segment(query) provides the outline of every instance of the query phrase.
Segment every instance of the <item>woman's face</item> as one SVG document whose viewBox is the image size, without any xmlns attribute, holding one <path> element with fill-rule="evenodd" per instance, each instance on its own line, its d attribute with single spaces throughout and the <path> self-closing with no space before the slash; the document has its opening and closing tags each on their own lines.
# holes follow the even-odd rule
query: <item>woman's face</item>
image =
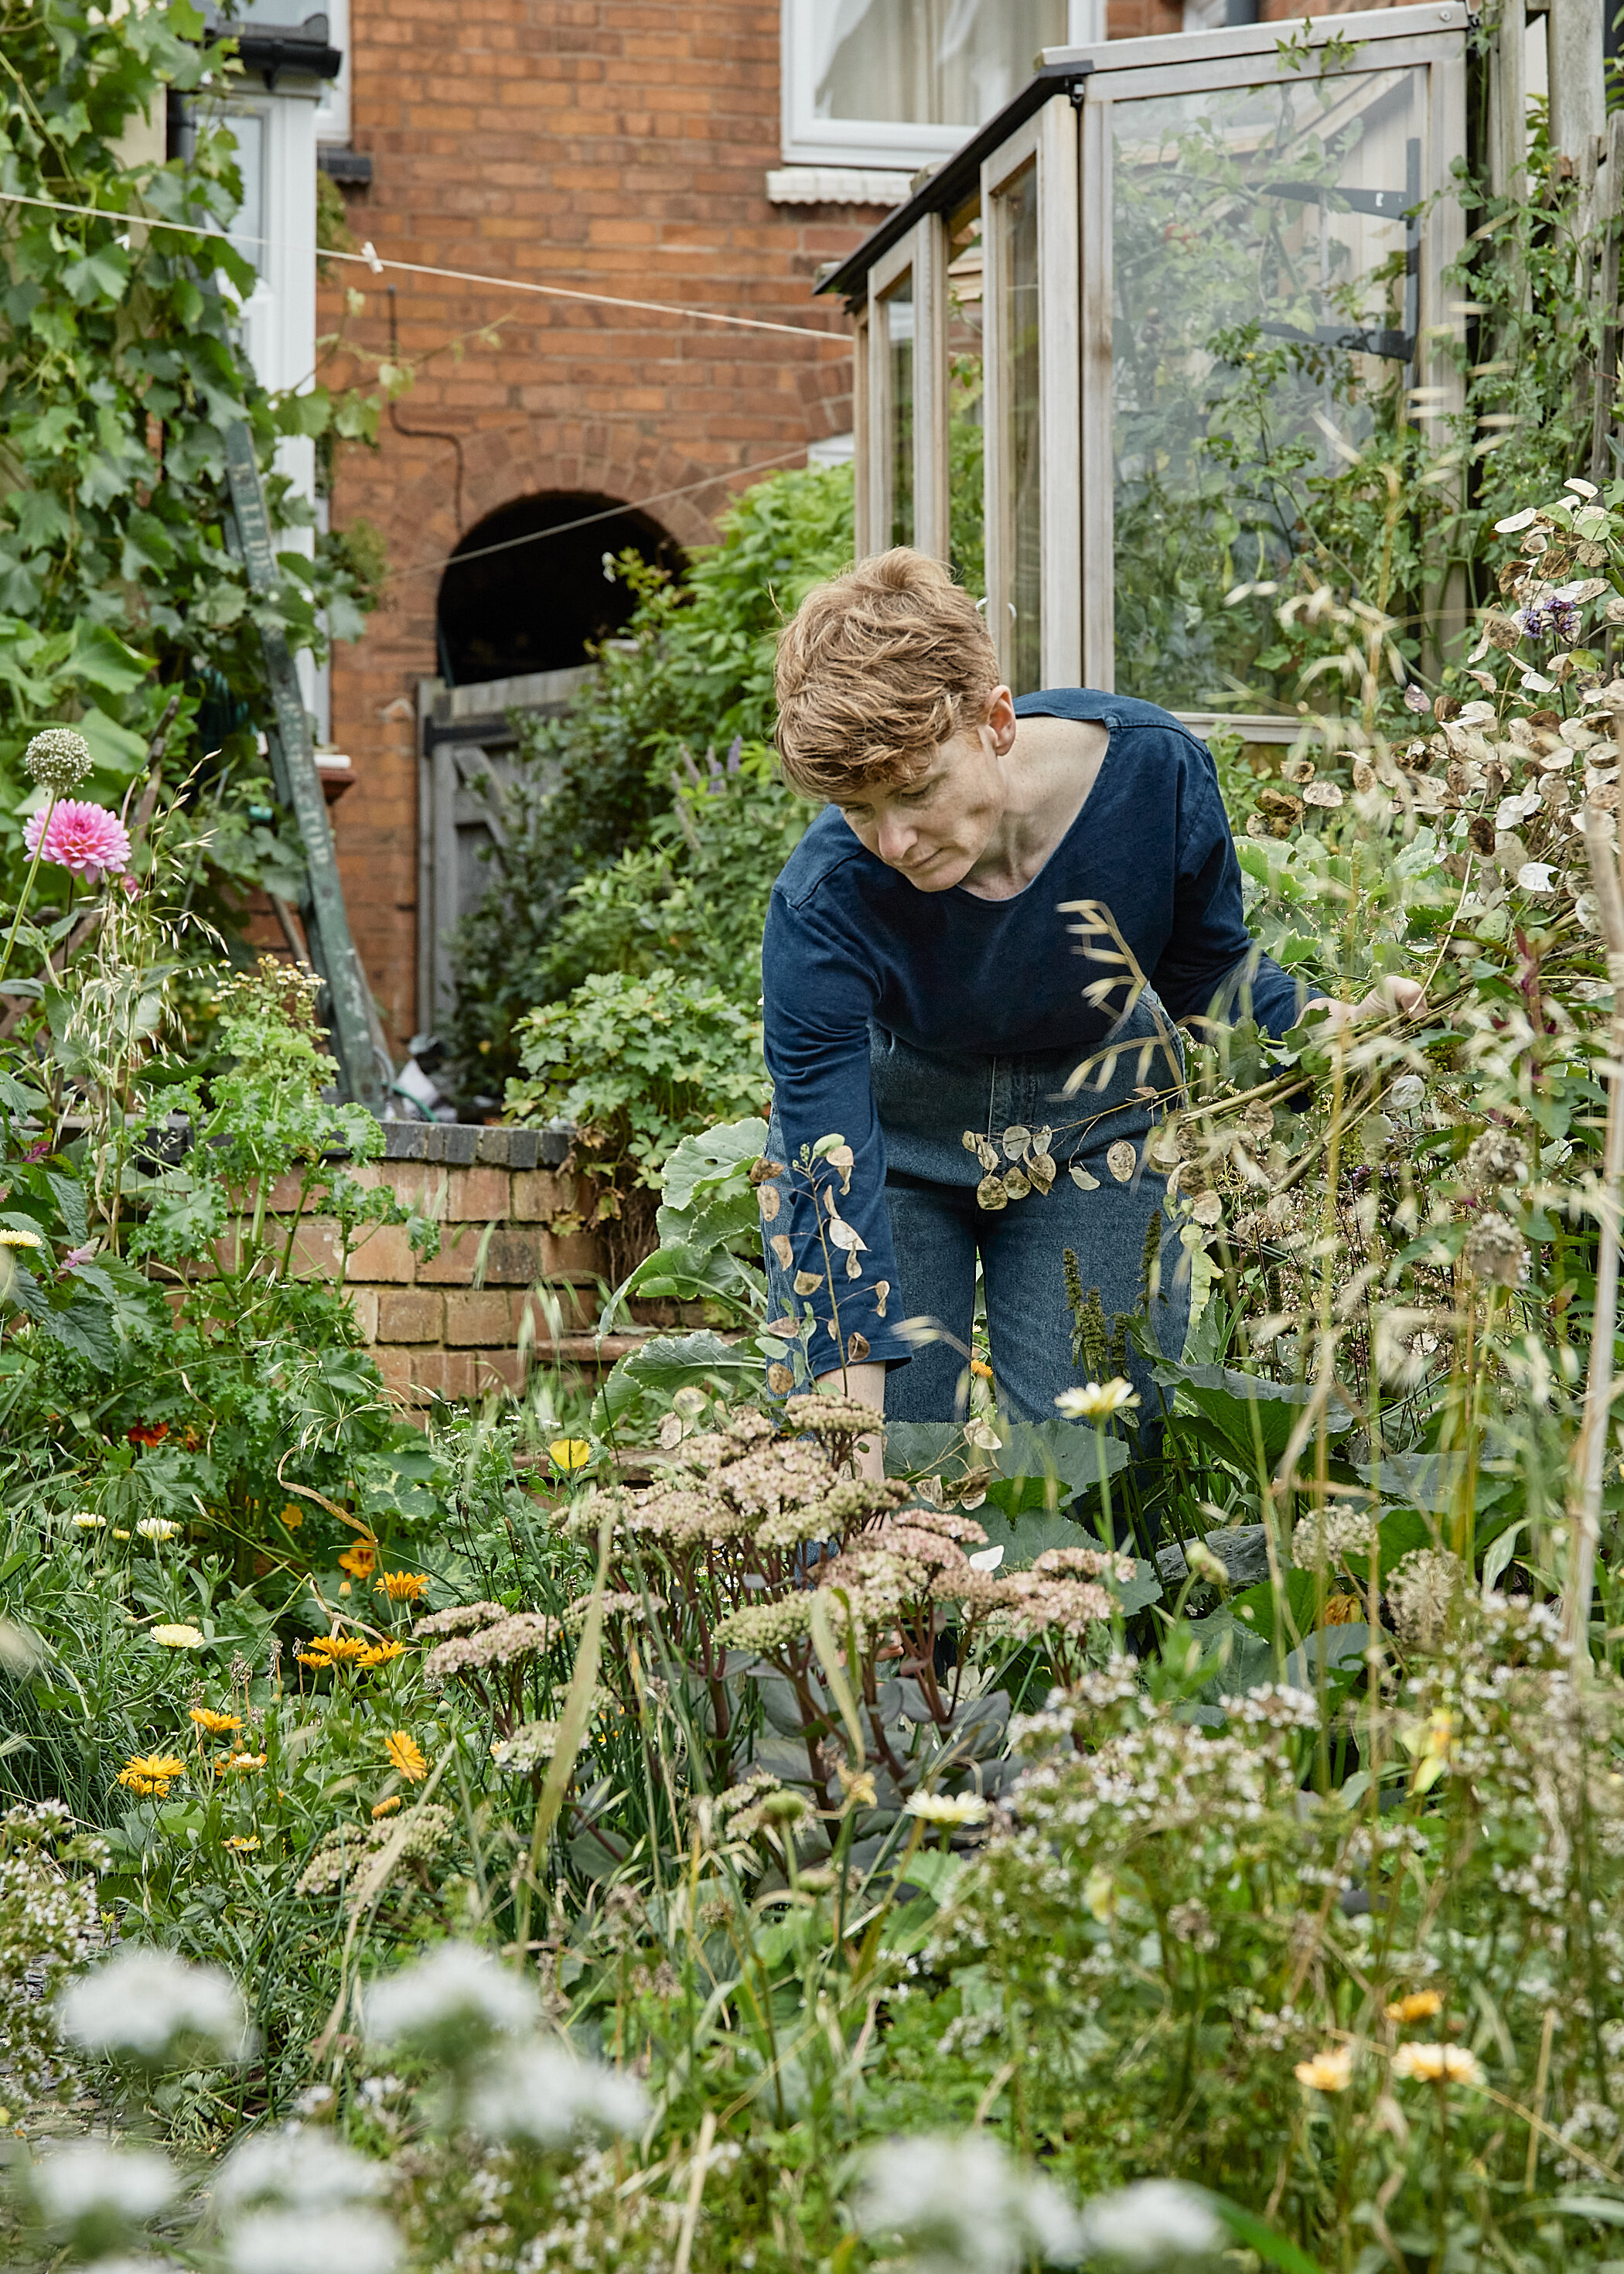
<svg viewBox="0 0 1624 2274">
<path fill-rule="evenodd" d="M 1003 686 L 994 691 L 985 721 L 937 745 L 928 771 L 895 788 L 868 787 L 834 802 L 864 847 L 922 892 L 939 892 L 962 882 L 982 854 L 1005 810 L 1008 784 L 1004 764 L 1014 744 L 1016 723 L 1010 690 Z"/>
</svg>

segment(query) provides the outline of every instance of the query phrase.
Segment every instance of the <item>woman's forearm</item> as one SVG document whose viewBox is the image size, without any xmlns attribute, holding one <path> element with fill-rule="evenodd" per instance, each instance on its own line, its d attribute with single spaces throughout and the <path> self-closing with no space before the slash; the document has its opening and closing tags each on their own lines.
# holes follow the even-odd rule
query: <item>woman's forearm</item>
<svg viewBox="0 0 1624 2274">
<path fill-rule="evenodd" d="M 817 1377 L 818 1389 L 832 1395 L 844 1395 L 883 1413 L 886 1367 L 878 1363 L 860 1363 Z M 875 1436 L 860 1440 L 857 1448 L 858 1474 L 876 1481 L 883 1478 L 883 1433 L 877 1433 Z"/>
</svg>

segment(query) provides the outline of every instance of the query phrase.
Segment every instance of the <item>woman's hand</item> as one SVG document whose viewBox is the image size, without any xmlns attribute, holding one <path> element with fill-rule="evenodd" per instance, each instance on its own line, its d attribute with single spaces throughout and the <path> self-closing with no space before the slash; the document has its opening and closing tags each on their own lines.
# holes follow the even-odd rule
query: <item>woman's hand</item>
<svg viewBox="0 0 1624 2274">
<path fill-rule="evenodd" d="M 1425 999 L 1423 983 L 1407 976 L 1391 975 L 1357 1004 L 1323 997 L 1314 998 L 1304 1008 L 1304 1013 L 1320 1007 L 1327 1011 L 1329 1023 L 1335 1030 L 1343 1030 L 1371 1018 L 1397 1015 L 1413 1018 Z"/>
<path fill-rule="evenodd" d="M 883 1413 L 886 1367 L 881 1364 L 861 1363 L 817 1377 L 816 1388 L 824 1394 L 847 1397 Z M 856 1449 L 856 1468 L 858 1475 L 869 1481 L 883 1481 L 883 1434 L 859 1440 Z"/>
</svg>

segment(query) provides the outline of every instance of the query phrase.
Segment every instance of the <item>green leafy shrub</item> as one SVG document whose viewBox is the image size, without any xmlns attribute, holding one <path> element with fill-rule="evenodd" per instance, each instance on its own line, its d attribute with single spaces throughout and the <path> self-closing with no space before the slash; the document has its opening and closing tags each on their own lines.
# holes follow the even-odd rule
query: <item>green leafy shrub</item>
<svg viewBox="0 0 1624 2274">
<path fill-rule="evenodd" d="M 611 963 L 644 968 L 635 901 L 638 892 L 680 901 L 679 940 L 695 929 L 695 867 L 725 884 L 753 845 L 764 870 L 792 840 L 791 805 L 759 752 L 771 729 L 775 633 L 808 590 L 850 562 L 853 543 L 850 469 L 836 468 L 775 474 L 749 488 L 722 518 L 722 541 L 697 558 L 685 584 L 674 584 L 629 555 L 618 567 L 639 597 L 625 636 L 605 647 L 595 678 L 560 719 L 524 723 L 516 778 L 501 800 L 504 840 L 485 899 L 460 928 L 453 952 L 458 1004 L 450 1039 L 467 1088 L 490 1090 L 517 1070 L 516 1026 L 526 1011 L 565 994 L 584 976 L 584 958 L 606 946 Z M 714 835 L 690 813 L 704 840 L 696 847 L 674 809 L 694 784 L 696 754 L 722 751 L 735 741 L 755 748 L 726 794 L 727 830 Z M 711 968 L 703 938 L 708 917 L 700 922 L 697 970 Z M 572 888 L 591 878 L 584 901 L 571 908 Z M 632 858 L 650 847 L 646 869 Z"/>
<path fill-rule="evenodd" d="M 693 984 L 658 967 L 645 977 L 610 972 L 587 979 L 561 1004 L 543 1005 L 527 1015 L 519 1030 L 524 1078 L 508 1085 L 509 1112 L 535 1125 L 560 1120 L 575 1126 L 573 1161 L 594 1192 L 590 1222 L 609 1229 L 618 1277 L 650 1246 L 661 1163 L 686 1133 L 715 1119 L 763 1111 L 769 1085 L 760 1053 L 761 1025 L 718 989 Z"/>
</svg>

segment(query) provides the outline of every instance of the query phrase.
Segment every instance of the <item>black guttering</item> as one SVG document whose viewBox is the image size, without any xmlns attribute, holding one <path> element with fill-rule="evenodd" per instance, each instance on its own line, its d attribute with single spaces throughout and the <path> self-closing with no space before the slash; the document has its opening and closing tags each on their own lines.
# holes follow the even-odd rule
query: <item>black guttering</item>
<svg viewBox="0 0 1624 2274">
<path fill-rule="evenodd" d="M 896 210 L 836 269 L 816 288 L 815 296 L 838 291 L 853 305 L 865 297 L 868 270 L 927 214 L 949 211 L 959 205 L 978 184 L 981 162 L 1056 94 L 1073 92 L 1095 67 L 1090 59 L 1046 64 L 1011 102 L 936 170 L 906 204 Z"/>
<path fill-rule="evenodd" d="M 222 20 L 209 11 L 208 32 L 211 38 L 234 41 L 244 73 L 259 73 L 267 91 L 273 91 L 279 74 L 286 71 L 322 79 L 335 79 L 342 66 L 342 52 L 330 43 L 328 17 L 315 13 L 300 24 L 284 26 L 250 21 Z"/>
</svg>

